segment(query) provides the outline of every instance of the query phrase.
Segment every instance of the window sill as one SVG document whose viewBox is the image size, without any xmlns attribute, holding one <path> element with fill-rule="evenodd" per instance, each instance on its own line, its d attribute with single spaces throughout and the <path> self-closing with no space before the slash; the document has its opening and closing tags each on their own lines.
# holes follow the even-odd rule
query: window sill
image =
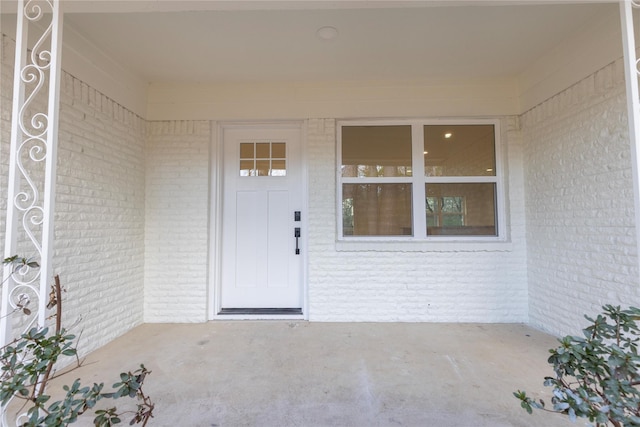
<svg viewBox="0 0 640 427">
<path fill-rule="evenodd" d="M 475 240 L 471 241 L 442 241 L 432 240 L 428 241 L 422 240 L 407 240 L 403 241 L 395 240 L 391 241 L 371 240 L 340 240 L 336 242 L 336 250 L 340 252 L 364 252 L 368 251 L 373 252 L 509 252 L 513 251 L 513 242 L 492 240 L 482 241 Z"/>
</svg>

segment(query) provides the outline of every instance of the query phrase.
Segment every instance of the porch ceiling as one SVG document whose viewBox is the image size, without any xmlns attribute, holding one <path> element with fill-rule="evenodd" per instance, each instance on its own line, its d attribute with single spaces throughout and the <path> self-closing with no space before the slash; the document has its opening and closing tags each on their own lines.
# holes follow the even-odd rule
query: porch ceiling
<svg viewBox="0 0 640 427">
<path fill-rule="evenodd" d="M 157 6 L 150 12 L 139 6 L 133 13 L 115 13 L 113 5 L 100 13 L 86 13 L 88 2 L 70 2 L 74 4 L 65 18 L 67 31 L 75 32 L 146 82 L 205 83 L 225 83 L 416 80 L 447 81 L 515 78 L 543 54 L 618 5 L 614 4 L 545 4 L 493 5 L 489 7 L 474 7 L 472 2 L 369 2 L 370 8 L 356 2 L 332 2 L 326 3 L 280 2 L 280 7 L 257 7 L 255 2 L 247 2 L 244 7 L 228 7 L 232 2 L 182 2 L 191 10 L 173 10 L 167 6 L 175 2 L 152 2 Z M 315 32 L 324 25 L 337 28 L 338 37 L 329 41 L 318 38 Z M 123 10 L 138 2 L 120 2 Z M 456 6 L 440 7 L 446 3 Z"/>
</svg>

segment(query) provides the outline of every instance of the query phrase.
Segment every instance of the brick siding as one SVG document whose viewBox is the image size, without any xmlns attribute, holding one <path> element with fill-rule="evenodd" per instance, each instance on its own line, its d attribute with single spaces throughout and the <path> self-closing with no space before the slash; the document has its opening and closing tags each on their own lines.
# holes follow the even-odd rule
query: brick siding
<svg viewBox="0 0 640 427">
<path fill-rule="evenodd" d="M 336 185 L 336 120 L 315 118 L 306 121 L 309 195 L 308 282 L 310 321 L 529 322 L 553 334 L 575 333 L 583 322 L 582 313 L 594 313 L 602 303 L 638 304 L 633 196 L 621 60 L 582 81 L 520 117 L 501 117 L 507 230 L 509 241 L 501 247 L 457 244 L 414 250 L 398 242 L 393 251 L 373 245 L 363 251 L 337 244 Z M 78 329 L 83 329 L 83 351 L 93 350 L 142 322 L 201 322 L 207 320 L 208 290 L 209 262 L 209 211 L 216 196 L 211 189 L 211 121 L 177 121 L 147 122 L 65 72 L 62 83 L 54 264 L 67 289 L 65 323 L 82 317 Z M 13 42 L 3 36 L 0 130 L 0 189 L 6 188 L 11 94 Z M 0 196 L 0 221 L 4 221 L 6 201 Z"/>
<path fill-rule="evenodd" d="M 595 315 L 603 304 L 638 305 L 638 265 L 635 234 L 633 188 L 628 131 L 623 62 L 619 60 L 585 79 L 523 115 L 521 119 L 524 143 L 530 322 L 534 326 L 554 334 L 578 333 L 585 322 L 583 314 Z"/>
<path fill-rule="evenodd" d="M 147 145 L 146 174 L 146 221 L 145 244 L 146 251 L 145 284 L 145 322 L 201 322 L 207 320 L 207 293 L 209 173 L 210 123 L 206 121 L 172 121 L 168 122 L 151 122 Z"/>
<path fill-rule="evenodd" d="M 503 143 L 510 166 L 507 173 L 507 183 L 510 190 L 508 200 L 513 226 L 511 232 L 512 243 L 506 251 L 474 250 L 462 243 L 447 250 L 438 250 L 438 243 L 433 243 L 433 250 L 422 252 L 408 250 L 410 243 L 398 244 L 395 251 L 373 250 L 336 250 L 336 173 L 336 140 L 335 119 L 309 119 L 308 132 L 309 176 L 309 311 L 311 320 L 326 321 L 426 321 L 449 322 L 525 322 L 527 318 L 526 260 L 525 255 L 521 160 L 516 119 L 503 119 Z"/>
<path fill-rule="evenodd" d="M 145 190 L 144 169 L 146 130 L 145 121 L 67 73 L 63 73 L 61 88 L 57 187 L 53 265 L 55 273 L 60 274 L 66 292 L 64 296 L 64 324 L 69 326 L 79 320 L 73 331 L 82 334 L 80 349 L 83 353 L 99 347 L 143 322 L 144 256 L 144 194 Z M 3 36 L 3 44 L 1 100 L 2 104 L 1 127 L 2 149 L 0 160 L 0 191 L 6 195 L 10 133 L 10 115 L 12 94 L 14 41 Z M 4 243 L 6 198 L 2 196 L 0 208 L 2 219 L 0 237 Z"/>
</svg>

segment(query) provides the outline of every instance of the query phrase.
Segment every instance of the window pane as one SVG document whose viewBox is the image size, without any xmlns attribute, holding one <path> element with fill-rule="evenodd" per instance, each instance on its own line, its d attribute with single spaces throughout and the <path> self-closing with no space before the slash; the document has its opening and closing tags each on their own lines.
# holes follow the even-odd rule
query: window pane
<svg viewBox="0 0 640 427">
<path fill-rule="evenodd" d="M 270 166 L 270 161 L 268 160 L 257 160 L 256 162 L 257 176 L 269 176 Z"/>
<path fill-rule="evenodd" d="M 256 146 L 256 158 L 263 159 L 267 159 L 271 157 L 270 152 L 270 143 L 257 143 Z"/>
<path fill-rule="evenodd" d="M 425 176 L 495 176 L 495 131 L 493 125 L 426 125 L 424 129 L 424 150 Z"/>
<path fill-rule="evenodd" d="M 254 157 L 254 144 L 252 143 L 241 143 L 240 146 L 240 158 L 245 159 L 253 159 Z"/>
<path fill-rule="evenodd" d="M 342 126 L 342 177 L 382 177 L 411 176 L 412 172 L 411 151 L 411 126 L 404 125 L 400 126 Z"/>
<path fill-rule="evenodd" d="M 284 160 L 272 160 L 271 172 L 271 176 L 286 176 L 286 161 Z"/>
<path fill-rule="evenodd" d="M 255 174 L 254 165 L 254 161 L 252 160 L 241 160 L 240 163 L 240 176 L 254 176 Z"/>
<path fill-rule="evenodd" d="M 426 184 L 426 191 L 427 197 L 425 202 L 428 235 L 460 235 L 497 236 L 496 217 L 496 185 L 492 183 L 466 183 L 456 184 Z"/>
<path fill-rule="evenodd" d="M 272 158 L 279 158 L 281 159 L 286 158 L 286 144 L 284 143 L 272 143 Z"/>
<path fill-rule="evenodd" d="M 401 236 L 412 235 L 412 193 L 411 184 L 343 184 L 342 206 L 343 210 L 343 235 L 348 236 Z"/>
</svg>

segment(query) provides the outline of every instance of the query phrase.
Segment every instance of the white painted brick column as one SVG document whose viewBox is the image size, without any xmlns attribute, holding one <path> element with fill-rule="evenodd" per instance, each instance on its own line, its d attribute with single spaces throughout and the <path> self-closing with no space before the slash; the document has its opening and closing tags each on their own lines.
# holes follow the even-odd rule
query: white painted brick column
<svg viewBox="0 0 640 427">
<path fill-rule="evenodd" d="M 524 114 L 521 118 L 524 143 L 528 262 L 531 325 L 557 335 L 578 333 L 584 324 L 583 314 L 595 315 L 603 304 L 637 305 L 640 301 L 638 295 L 638 274 L 633 185 L 628 133 L 623 61 L 618 60 Z"/>
<path fill-rule="evenodd" d="M 145 267 L 145 322 L 202 322 L 207 320 L 207 278 L 209 222 L 209 177 L 210 125 L 209 121 L 168 121 L 164 122 L 151 122 L 146 156 L 146 210 L 145 233 L 146 260 Z"/>
</svg>

